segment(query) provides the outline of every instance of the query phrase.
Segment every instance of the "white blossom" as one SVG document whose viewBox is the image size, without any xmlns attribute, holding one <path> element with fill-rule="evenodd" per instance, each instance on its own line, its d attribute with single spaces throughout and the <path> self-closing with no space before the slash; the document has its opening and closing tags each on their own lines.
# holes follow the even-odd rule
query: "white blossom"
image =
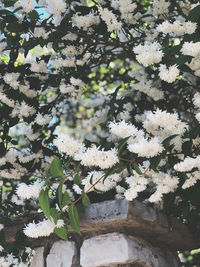
<svg viewBox="0 0 200 267">
<path fill-rule="evenodd" d="M 167 1 L 163 0 L 153 0 L 153 14 L 156 16 L 163 14 L 168 14 L 168 9 L 170 5 L 171 4 Z"/>
<path fill-rule="evenodd" d="M 43 183 L 36 182 L 32 184 L 30 184 L 28 185 L 24 183 L 20 183 L 17 188 L 16 191 L 16 193 L 20 198 L 25 199 L 36 198 L 36 200 L 39 196 L 39 194 L 42 189 Z"/>
<path fill-rule="evenodd" d="M 163 54 L 163 53 L 161 50 L 161 45 L 157 42 L 153 42 L 155 43 L 151 43 L 143 45 L 140 44 L 133 49 L 133 50 L 137 55 L 138 60 L 145 66 L 147 66 L 153 64 L 158 63 L 162 60 Z"/>
<path fill-rule="evenodd" d="M 181 50 L 179 51 L 181 51 L 183 55 L 187 55 L 195 57 L 199 55 L 200 57 L 200 42 L 192 43 L 194 42 L 185 42 L 183 45 Z"/>
<path fill-rule="evenodd" d="M 125 192 L 124 195 L 127 200 L 131 201 L 137 197 L 139 192 L 143 191 L 145 190 L 148 183 L 149 182 L 148 179 L 144 178 L 144 177 L 139 175 L 136 173 L 132 176 L 126 178 L 126 182 L 128 183 L 129 187 Z"/>
<path fill-rule="evenodd" d="M 117 151 L 114 149 L 106 151 L 100 149 L 94 146 L 90 148 L 89 148 L 84 152 L 79 155 L 78 154 L 76 160 L 81 160 L 81 164 L 85 166 L 96 166 L 101 168 L 102 169 L 106 169 L 111 167 L 116 164 L 119 160 L 117 156 Z"/>
<path fill-rule="evenodd" d="M 194 168 L 200 168 L 200 156 L 198 156 L 195 158 L 187 157 L 181 162 L 174 165 L 174 169 L 179 172 L 184 172 L 192 170 Z"/>
<path fill-rule="evenodd" d="M 134 136 L 136 135 L 138 131 L 136 127 L 134 125 L 126 123 L 123 119 L 122 121 L 118 122 L 111 122 L 109 125 L 111 135 L 112 134 L 118 137 L 119 138 L 125 138 L 129 136 Z"/>
<path fill-rule="evenodd" d="M 35 120 L 37 124 L 42 126 L 48 124 L 49 124 L 50 120 L 51 122 L 52 117 L 51 116 L 47 114 L 43 115 L 40 113 L 38 113 L 35 119 Z"/>
<path fill-rule="evenodd" d="M 137 153 L 139 157 L 147 157 L 147 158 L 156 156 L 162 152 L 164 148 L 163 147 L 160 141 L 157 137 L 151 138 L 153 139 L 148 140 L 144 138 L 139 139 L 139 141 L 128 145 L 128 150 L 133 153 Z"/>
<path fill-rule="evenodd" d="M 195 94 L 192 100 L 193 100 L 193 104 L 198 108 L 200 108 L 200 93 L 199 92 L 195 93 Z"/>
<path fill-rule="evenodd" d="M 118 174 L 114 174 L 110 175 L 104 179 L 105 175 L 105 173 L 101 171 L 92 171 L 94 172 L 90 172 L 87 177 L 82 180 L 82 184 L 84 185 L 84 190 L 86 193 L 89 189 L 89 191 L 93 191 L 94 189 L 102 191 L 108 191 L 116 186 L 116 182 L 117 182 L 121 179 L 119 175 Z M 92 186 L 95 185 L 94 187 Z M 97 182 L 98 180 L 98 184 Z"/>
<path fill-rule="evenodd" d="M 164 138 L 175 134 L 182 135 L 188 127 L 189 126 L 185 123 L 179 120 L 178 115 L 177 113 L 168 113 L 168 112 L 157 109 L 155 112 L 149 111 L 145 113 L 145 120 L 143 121 L 143 125 L 144 127 L 147 131 L 155 136 L 160 136 Z"/>
<path fill-rule="evenodd" d="M 28 13 L 32 11 L 33 9 L 34 11 L 34 0 L 20 0 L 20 3 L 24 11 Z"/>
<path fill-rule="evenodd" d="M 159 68 L 159 77 L 162 78 L 160 79 L 165 81 L 169 83 L 170 83 L 174 82 L 179 75 L 180 72 L 177 66 L 178 65 L 173 65 L 168 68 L 167 67 L 166 65 L 161 64 Z"/>
<path fill-rule="evenodd" d="M 53 233 L 55 226 L 55 224 L 49 220 L 44 220 L 38 223 L 37 224 L 33 222 L 28 224 L 24 229 L 24 234 L 29 237 L 33 238 L 37 238 L 43 236 L 48 236 L 52 233 Z"/>
<path fill-rule="evenodd" d="M 101 15 L 102 20 L 104 20 L 107 26 L 108 31 L 110 32 L 115 31 L 119 31 L 121 29 L 122 25 L 122 23 L 118 21 L 116 17 L 113 12 L 106 8 L 99 7 L 100 17 Z"/>
<path fill-rule="evenodd" d="M 66 11 L 67 6 L 65 1 L 63 0 L 48 0 L 47 3 L 47 9 L 49 13 L 54 15 L 58 16 L 62 13 Z"/>
<path fill-rule="evenodd" d="M 161 32 L 165 34 L 174 34 L 179 35 L 188 34 L 192 34 L 196 31 L 197 27 L 197 23 L 192 22 L 190 21 L 186 22 L 182 22 L 178 20 L 176 20 L 172 23 L 168 22 L 169 21 L 164 21 L 163 23 L 158 25 L 156 29 L 159 32 Z"/>
<path fill-rule="evenodd" d="M 84 147 L 82 143 L 74 139 L 67 134 L 63 134 L 63 133 L 58 135 L 57 139 L 54 140 L 54 143 L 60 151 L 72 157 L 73 157 L 77 154 L 82 152 L 84 149 Z"/>
<path fill-rule="evenodd" d="M 159 172 L 161 173 L 156 173 L 152 175 L 152 179 L 153 181 L 157 186 L 156 192 L 152 194 L 150 198 L 149 199 L 150 202 L 157 202 L 161 200 L 164 193 L 165 194 L 166 194 L 170 192 L 174 192 L 175 191 L 177 187 L 179 182 L 179 178 L 178 177 L 174 177 L 166 173 L 163 173 Z"/>
</svg>

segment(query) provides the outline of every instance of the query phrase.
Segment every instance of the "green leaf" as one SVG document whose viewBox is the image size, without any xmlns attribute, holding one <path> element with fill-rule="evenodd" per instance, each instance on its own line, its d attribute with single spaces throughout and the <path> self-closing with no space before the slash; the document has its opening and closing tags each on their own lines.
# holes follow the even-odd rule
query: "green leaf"
<svg viewBox="0 0 200 267">
<path fill-rule="evenodd" d="M 164 155 L 158 155 L 160 156 L 156 156 L 150 159 L 150 160 L 151 166 L 150 164 L 151 169 L 152 169 L 157 172 L 157 168 L 163 156 Z"/>
<path fill-rule="evenodd" d="M 187 141 L 182 144 L 182 152 L 183 152 L 185 156 L 192 156 L 192 146 L 193 144 L 191 140 Z"/>
<path fill-rule="evenodd" d="M 58 216 L 58 212 L 56 208 L 51 208 L 50 213 L 50 214 L 53 219 L 55 224 L 57 224 Z"/>
<path fill-rule="evenodd" d="M 56 156 L 51 163 L 50 168 L 49 170 L 52 177 L 54 178 L 58 177 L 62 177 L 64 175 L 63 172 L 62 165 L 60 159 Z"/>
<path fill-rule="evenodd" d="M 132 168 L 132 164 L 130 163 L 129 162 L 128 169 L 129 171 L 132 176 L 134 176 L 134 173 Z"/>
<path fill-rule="evenodd" d="M 60 183 L 57 189 L 57 193 L 58 203 L 60 210 L 62 210 L 62 195 L 63 197 L 62 190 L 64 182 L 64 179 L 61 179 Z"/>
<path fill-rule="evenodd" d="M 172 64 L 176 64 L 180 67 L 186 63 L 191 61 L 193 57 L 192 56 L 182 55 L 177 58 L 178 59 L 173 60 Z"/>
<path fill-rule="evenodd" d="M 46 189 L 44 190 L 43 188 L 40 192 L 39 196 L 39 200 L 40 206 L 42 210 L 47 217 L 49 220 L 51 216 L 50 211 L 50 203 L 48 195 L 48 190 Z"/>
<path fill-rule="evenodd" d="M 117 167 L 118 169 L 119 164 L 118 163 L 116 164 L 111 168 L 107 170 L 103 179 L 103 183 L 104 182 L 106 178 L 110 175 L 111 175 L 116 172 Z"/>
<path fill-rule="evenodd" d="M 64 240 L 68 240 L 67 234 L 68 236 L 68 230 L 66 225 L 63 226 L 58 228 L 56 227 L 54 231 L 55 231 L 55 232 L 60 238 Z"/>
<path fill-rule="evenodd" d="M 29 12 L 28 17 L 29 15 L 29 18 L 33 19 L 31 20 L 35 20 L 39 19 L 39 15 L 37 11 L 35 10 L 31 10 L 33 11 Z"/>
<path fill-rule="evenodd" d="M 165 139 L 164 139 L 162 143 L 164 148 L 167 149 L 168 149 L 168 148 L 170 145 L 170 141 L 174 139 L 174 138 L 178 136 L 178 134 L 176 134 L 171 136 L 170 136 Z"/>
<path fill-rule="evenodd" d="M 22 32 L 26 32 L 27 28 L 26 28 L 25 24 L 21 24 L 17 23 L 17 20 L 16 22 L 12 22 L 7 25 L 7 27 L 8 31 L 13 32 L 17 32 L 15 33 Z"/>
<path fill-rule="evenodd" d="M 14 0 L 4 0 L 2 1 L 5 7 L 9 7 L 14 5 L 16 1 Z"/>
<path fill-rule="evenodd" d="M 140 175 L 142 175 L 143 174 L 138 165 L 135 161 L 133 164 L 133 166 L 134 170 Z"/>
<path fill-rule="evenodd" d="M 81 235 L 79 223 L 79 218 L 77 208 L 76 209 L 75 205 L 71 205 L 69 208 L 68 212 L 70 224 L 74 231 Z"/>
<path fill-rule="evenodd" d="M 130 137 L 131 136 L 129 136 L 125 138 L 119 143 L 118 148 L 118 155 L 119 155 L 122 149 L 127 143 L 127 142 Z"/>
<path fill-rule="evenodd" d="M 74 178 L 74 180 L 73 180 L 75 184 L 80 185 L 81 183 L 80 177 L 78 173 L 77 173 Z"/>
<path fill-rule="evenodd" d="M 85 192 L 86 191 L 82 191 L 82 202 L 84 206 L 90 206 L 91 204 L 90 200 L 89 199 L 89 198 Z"/>
<path fill-rule="evenodd" d="M 188 20 L 193 22 L 197 22 L 200 18 L 200 5 L 197 6 L 190 11 L 188 16 Z"/>
<path fill-rule="evenodd" d="M 68 193 L 68 192 L 65 191 L 62 198 L 62 208 L 67 205 L 71 203 L 72 202 Z"/>
</svg>

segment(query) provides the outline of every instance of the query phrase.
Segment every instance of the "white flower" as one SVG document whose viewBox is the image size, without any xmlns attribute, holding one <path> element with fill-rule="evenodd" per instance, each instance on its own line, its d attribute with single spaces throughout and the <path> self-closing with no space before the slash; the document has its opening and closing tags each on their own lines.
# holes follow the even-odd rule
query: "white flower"
<svg viewBox="0 0 200 267">
<path fill-rule="evenodd" d="M 151 196 L 149 199 L 150 202 L 157 202 L 161 200 L 163 194 L 166 194 L 170 192 L 174 192 L 177 187 L 178 187 L 179 179 L 178 177 L 173 177 L 168 174 L 159 172 L 161 173 L 154 173 L 152 176 L 152 178 L 153 182 L 157 185 L 157 189 L 155 193 L 151 195 Z"/>
<path fill-rule="evenodd" d="M 198 92 L 196 93 L 195 94 L 193 98 L 193 104 L 198 108 L 200 108 L 200 93 Z"/>
<path fill-rule="evenodd" d="M 117 122 L 111 122 L 109 125 L 111 135 L 112 134 L 118 137 L 119 138 L 125 138 L 129 136 L 134 136 L 136 135 L 138 131 L 136 127 L 134 125 L 126 123 L 123 119 L 123 121 Z"/>
<path fill-rule="evenodd" d="M 174 169 L 179 172 L 184 172 L 192 170 L 194 168 L 200 168 L 200 156 L 198 156 L 195 158 L 187 157 L 181 162 L 174 165 Z"/>
<path fill-rule="evenodd" d="M 139 157 L 147 157 L 147 158 L 156 156 L 157 155 L 162 152 L 164 148 L 163 147 L 160 141 L 157 137 L 155 137 L 149 140 L 145 139 L 146 138 L 141 138 L 138 142 L 131 144 L 128 145 L 128 150 L 133 153 L 137 153 Z"/>
<path fill-rule="evenodd" d="M 199 55 L 200 55 L 200 42 L 192 43 L 194 42 L 185 42 L 183 45 L 181 50 L 179 51 L 181 51 L 183 55 L 187 55 L 195 57 Z"/>
<path fill-rule="evenodd" d="M 163 54 L 163 53 L 161 50 L 161 45 L 157 42 L 152 43 L 143 45 L 140 44 L 133 49 L 133 50 L 137 55 L 138 60 L 145 66 L 147 66 L 153 64 L 158 63 L 162 60 Z"/>
<path fill-rule="evenodd" d="M 36 224 L 35 222 L 27 224 L 24 230 L 25 235 L 32 238 L 37 238 L 43 236 L 48 236 L 52 233 L 53 233 L 55 226 L 55 224 L 49 220 L 44 220 Z"/>
<path fill-rule="evenodd" d="M 179 35 L 188 34 L 192 34 L 196 31 L 197 27 L 197 23 L 189 22 L 191 21 L 186 22 L 182 22 L 178 20 L 176 20 L 172 23 L 168 22 L 169 21 L 164 21 L 163 23 L 158 25 L 156 29 L 158 32 L 162 32 L 166 34 L 175 34 Z"/>
<path fill-rule="evenodd" d="M 150 80 L 146 81 L 142 80 L 138 83 L 132 83 L 130 84 L 133 89 L 137 90 L 146 94 L 152 98 L 156 101 L 157 101 L 164 98 L 164 93 L 160 90 L 157 88 L 152 86 L 152 81 Z"/>
<path fill-rule="evenodd" d="M 65 1 L 63 0 L 48 0 L 47 3 L 48 5 L 47 6 L 48 12 L 54 15 L 58 16 L 62 13 L 66 11 L 67 6 Z"/>
<path fill-rule="evenodd" d="M 21 198 L 23 199 L 38 198 L 43 185 L 43 183 L 36 182 L 33 184 L 28 185 L 24 183 L 20 183 L 17 188 L 16 190 L 16 194 Z"/>
<path fill-rule="evenodd" d="M 37 73 L 37 72 L 46 73 L 48 72 L 47 66 L 44 60 L 42 60 L 38 62 L 33 62 L 32 61 L 30 70 Z"/>
<path fill-rule="evenodd" d="M 98 16 L 94 14 L 91 13 L 83 16 L 81 16 L 77 15 L 77 14 L 72 17 L 72 22 L 76 27 L 81 28 L 86 31 L 88 30 L 92 30 L 90 28 L 94 25 L 98 25 L 100 22 L 100 20 Z M 71 39 L 71 36 L 70 37 Z"/>
<path fill-rule="evenodd" d="M 59 228 L 63 227 L 65 225 L 64 220 L 60 219 L 57 221 L 56 227 Z"/>
<path fill-rule="evenodd" d="M 4 225 L 2 224 L 0 224 L 0 232 L 4 227 Z"/>
<path fill-rule="evenodd" d="M 73 86 L 84 87 L 85 85 L 85 84 L 82 80 L 74 78 L 75 77 L 71 77 L 70 80 L 70 81 Z"/>
<path fill-rule="evenodd" d="M 108 31 L 110 32 L 114 31 L 118 31 L 121 30 L 122 24 L 121 22 L 118 22 L 116 17 L 113 12 L 106 8 L 99 7 L 100 17 L 101 15 L 102 20 L 104 20 L 107 26 Z"/>
<path fill-rule="evenodd" d="M 164 138 L 175 134 L 182 135 L 188 127 L 186 123 L 180 121 L 177 113 L 172 113 L 172 114 L 165 111 L 162 111 L 158 109 L 155 112 L 149 111 L 145 113 L 146 118 L 145 119 L 143 123 L 143 126 L 147 131 L 155 136 L 160 136 Z"/>
<path fill-rule="evenodd" d="M 199 123 L 200 121 L 200 112 L 195 115 L 195 116 Z"/>
<path fill-rule="evenodd" d="M 168 13 L 168 9 L 170 5 L 170 3 L 165 1 L 166 0 L 153 0 L 153 10 L 154 16 L 157 16 L 162 14 L 166 14 Z"/>
<path fill-rule="evenodd" d="M 89 189 L 89 191 L 93 191 L 94 189 L 102 191 L 108 191 L 116 186 L 116 182 L 115 181 L 116 177 L 114 176 L 115 174 L 108 176 L 104 182 L 105 173 L 101 171 L 92 171 L 94 172 L 90 172 L 86 178 L 82 180 L 82 184 L 84 185 L 84 190 L 86 193 Z M 98 181 L 98 182 L 92 189 L 91 187 Z"/>
<path fill-rule="evenodd" d="M 17 88 L 18 90 L 19 85 L 19 81 L 17 81 L 20 75 L 20 73 L 16 73 L 12 72 L 13 73 L 6 73 L 3 77 L 4 81 L 16 90 Z"/>
<path fill-rule="evenodd" d="M 148 179 L 144 178 L 144 177 L 139 175 L 136 173 L 134 173 L 134 176 L 131 176 L 126 178 L 126 182 L 129 184 L 129 188 L 125 191 L 124 195 L 127 200 L 131 201 L 137 197 L 138 196 L 138 192 L 144 191 L 145 190 L 148 183 L 149 182 Z"/>
<path fill-rule="evenodd" d="M 84 149 L 84 148 L 83 144 L 76 140 L 72 138 L 67 134 L 59 134 L 56 140 L 54 140 L 54 143 L 60 151 L 72 157 L 74 157 L 77 153 L 81 153 Z"/>
<path fill-rule="evenodd" d="M 24 199 L 19 198 L 18 196 L 14 194 L 13 196 L 12 194 L 11 202 L 16 203 L 14 204 L 19 205 L 23 206 L 25 203 L 24 204 Z"/>
<path fill-rule="evenodd" d="M 48 124 L 49 124 L 50 120 L 51 122 L 52 117 L 51 116 L 47 114 L 43 115 L 40 113 L 38 113 L 35 119 L 35 120 L 37 124 L 42 126 Z"/>
<path fill-rule="evenodd" d="M 76 184 L 73 185 L 73 189 L 77 194 L 81 195 L 79 194 L 82 194 L 82 191 L 80 187 Z"/>
<path fill-rule="evenodd" d="M 97 166 L 101 168 L 102 169 L 106 169 L 111 167 L 116 164 L 119 160 L 117 155 L 117 151 L 114 149 L 107 151 L 100 150 L 96 147 L 94 146 L 92 147 L 87 149 L 84 153 L 80 154 L 80 156 L 81 164 L 85 166 Z"/>
<path fill-rule="evenodd" d="M 178 65 L 173 65 L 168 68 L 167 67 L 166 65 L 161 64 L 159 68 L 159 77 L 162 78 L 160 79 L 165 81 L 169 83 L 170 83 L 174 82 L 179 75 L 180 72 L 177 66 Z"/>
<path fill-rule="evenodd" d="M 28 13 L 33 10 L 34 10 L 34 0 L 20 0 L 20 3 L 24 11 Z"/>
</svg>

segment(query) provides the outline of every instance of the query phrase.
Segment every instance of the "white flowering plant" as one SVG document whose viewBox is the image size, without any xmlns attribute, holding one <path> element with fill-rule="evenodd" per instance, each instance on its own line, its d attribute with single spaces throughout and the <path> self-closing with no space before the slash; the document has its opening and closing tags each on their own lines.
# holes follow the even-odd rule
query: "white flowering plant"
<svg viewBox="0 0 200 267">
<path fill-rule="evenodd" d="M 141 200 L 157 206 L 166 213 L 177 217 L 186 223 L 195 231 L 199 230 L 200 181 L 200 93 L 199 89 L 200 73 L 200 4 L 197 0 L 188 1 L 142 0 L 76 0 L 1 0 L 0 5 L 0 178 L 0 247 L 0 266 L 28 266 L 30 259 L 27 255 L 22 262 L 20 257 L 21 249 L 27 244 L 24 240 L 19 244 L 19 239 L 8 245 L 4 236 L 4 229 L 16 216 L 33 216 L 42 211 L 44 215 L 43 220 L 30 222 L 24 226 L 23 232 L 26 237 L 35 238 L 56 233 L 60 238 L 67 240 L 69 223 L 76 233 L 81 234 L 79 224 L 79 212 L 83 207 L 95 202 L 111 199 Z"/>
</svg>

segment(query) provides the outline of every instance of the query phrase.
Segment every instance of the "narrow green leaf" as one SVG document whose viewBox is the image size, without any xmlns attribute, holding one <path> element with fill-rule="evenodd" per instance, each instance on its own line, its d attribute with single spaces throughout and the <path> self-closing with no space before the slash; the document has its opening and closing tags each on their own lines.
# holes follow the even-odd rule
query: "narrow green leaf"
<svg viewBox="0 0 200 267">
<path fill-rule="evenodd" d="M 188 20 L 193 22 L 197 22 L 200 18 L 200 5 L 197 6 L 190 11 L 188 16 Z"/>
<path fill-rule="evenodd" d="M 134 170 L 140 175 L 142 175 L 143 174 L 138 165 L 135 161 L 133 164 L 133 166 Z"/>
<path fill-rule="evenodd" d="M 77 208 L 73 205 L 69 207 L 68 213 L 71 227 L 75 230 L 74 231 L 81 235 L 79 223 L 79 218 Z"/>
<path fill-rule="evenodd" d="M 55 232 L 60 238 L 64 240 L 68 240 L 67 234 L 68 236 L 68 230 L 66 225 L 63 226 L 58 228 L 56 227 L 54 231 L 55 231 Z"/>
<path fill-rule="evenodd" d="M 62 198 L 62 208 L 67 205 L 71 203 L 72 202 L 69 195 L 67 191 L 65 191 Z"/>
<path fill-rule="evenodd" d="M 123 147 L 127 144 L 128 140 L 130 137 L 131 136 L 125 138 L 119 143 L 118 148 L 118 155 L 119 155 Z"/>
<path fill-rule="evenodd" d="M 82 191 L 82 202 L 84 206 L 90 206 L 91 204 L 91 203 L 88 196 L 85 192 L 86 191 Z"/>
<path fill-rule="evenodd" d="M 62 195 L 63 197 L 62 190 L 64 182 L 64 179 L 61 179 L 60 183 L 57 189 L 57 193 L 58 203 L 60 210 L 62 210 Z"/>
<path fill-rule="evenodd" d="M 150 164 L 151 169 L 154 169 L 152 170 L 157 171 L 157 168 L 163 156 L 163 154 L 160 155 L 152 158 L 150 160 L 151 166 Z"/>
<path fill-rule="evenodd" d="M 40 206 L 42 210 L 47 217 L 49 220 L 51 215 L 50 212 L 50 203 L 48 195 L 48 190 L 46 189 L 44 190 L 43 188 L 40 192 L 39 196 L 39 200 Z"/>
<path fill-rule="evenodd" d="M 134 176 L 134 173 L 132 168 L 132 164 L 130 163 L 129 162 L 128 169 L 129 171 L 132 176 Z"/>
<path fill-rule="evenodd" d="M 60 159 L 56 156 L 51 163 L 50 168 L 49 170 L 52 177 L 54 178 L 58 177 L 62 177 L 64 175 L 63 172 L 62 165 Z"/>
<path fill-rule="evenodd" d="M 113 174 L 114 172 L 115 174 L 116 169 L 118 166 L 118 164 L 115 165 L 111 168 L 107 170 L 103 179 L 103 183 L 108 176 Z"/>
<path fill-rule="evenodd" d="M 169 147 L 170 143 L 170 141 L 174 139 L 174 138 L 178 136 L 178 134 L 177 134 L 170 136 L 165 139 L 164 139 L 162 143 L 164 148 L 167 149 Z"/>
<path fill-rule="evenodd" d="M 78 185 L 82 184 L 81 183 L 80 177 L 78 173 L 77 173 L 74 178 L 74 183 Z"/>
<path fill-rule="evenodd" d="M 51 208 L 50 213 L 50 214 L 53 219 L 55 224 L 57 224 L 58 216 L 58 210 L 57 212 L 56 208 Z"/>
<path fill-rule="evenodd" d="M 31 20 L 35 20 L 39 19 L 39 15 L 37 11 L 35 10 L 31 10 L 33 11 L 29 12 L 28 17 L 29 15 L 29 18 L 33 19 Z"/>
</svg>

